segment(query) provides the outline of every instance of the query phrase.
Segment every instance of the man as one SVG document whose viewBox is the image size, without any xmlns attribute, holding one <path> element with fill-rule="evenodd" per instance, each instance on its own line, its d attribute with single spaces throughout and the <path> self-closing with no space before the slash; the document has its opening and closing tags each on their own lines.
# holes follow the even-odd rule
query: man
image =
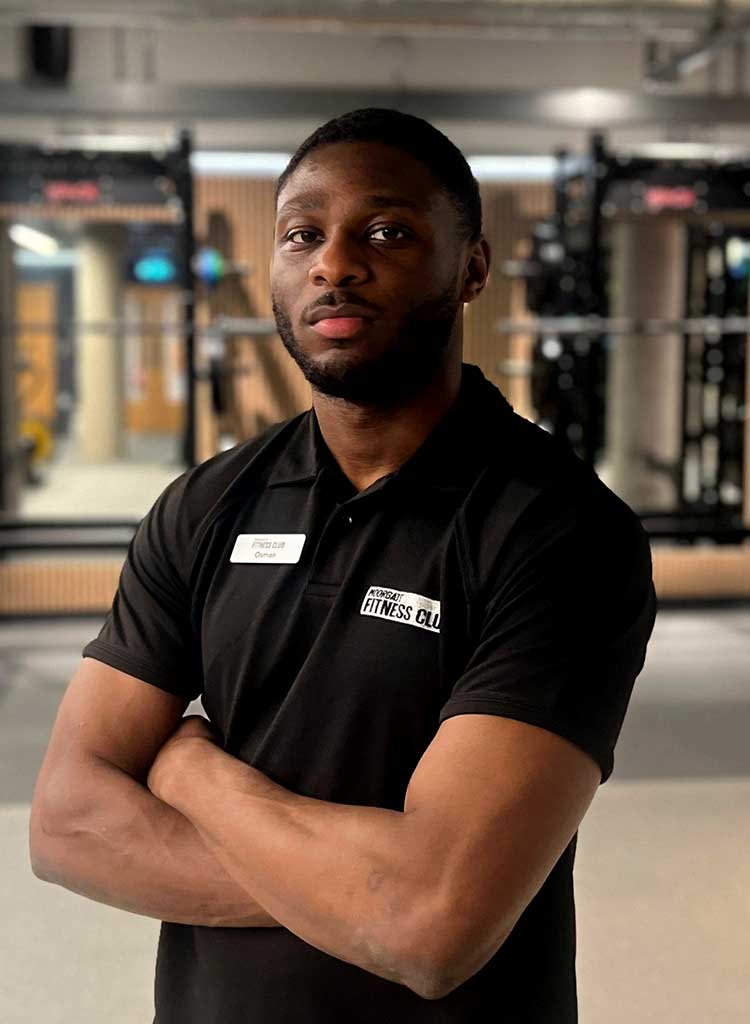
<svg viewBox="0 0 750 1024">
<path fill-rule="evenodd" d="M 515 414 L 500 392 L 461 358 L 463 306 L 482 292 L 490 264 L 477 185 L 460 151 L 429 123 L 394 111 L 367 108 L 328 122 L 302 144 L 279 181 L 271 273 L 274 313 L 282 340 L 312 386 L 313 409 L 183 475 L 166 490 L 141 525 L 129 552 L 111 612 L 64 696 L 37 784 L 30 827 L 35 874 L 102 902 L 163 920 L 155 975 L 157 1024 L 306 1024 L 329 1021 L 566 1024 L 577 1019 L 572 871 L 578 827 L 597 789 L 613 770 L 613 750 L 653 624 L 656 608 L 647 538 L 636 516 L 561 442 Z M 210 721 L 182 714 L 199 693 Z"/>
</svg>

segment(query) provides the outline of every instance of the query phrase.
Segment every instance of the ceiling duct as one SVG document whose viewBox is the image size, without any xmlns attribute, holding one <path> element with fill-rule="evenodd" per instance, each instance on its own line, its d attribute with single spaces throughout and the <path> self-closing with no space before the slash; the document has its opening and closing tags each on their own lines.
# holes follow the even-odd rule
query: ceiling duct
<svg viewBox="0 0 750 1024">
<path fill-rule="evenodd" d="M 153 31 L 167 28 L 192 29 L 313 32 L 333 34 L 390 32 L 413 36 L 453 35 L 457 37 L 494 38 L 550 38 L 554 35 L 585 39 L 635 39 L 656 38 L 678 45 L 688 45 L 705 26 L 703 5 L 687 0 L 589 0 L 567 4 L 558 0 L 471 0 L 398 0 L 319 0 L 312 6 L 308 0 L 132 0 L 128 5 L 114 4 L 109 0 L 25 0 L 0 0 L 0 24 L 22 24 L 34 19 L 47 24 L 62 24 L 86 27 L 142 27 Z"/>
<path fill-rule="evenodd" d="M 25 25 L 27 65 L 27 79 L 48 85 L 66 85 L 70 71 L 71 59 L 71 27 L 60 25 Z"/>
<path fill-rule="evenodd" d="M 750 30 L 750 19 L 747 15 L 733 20 L 729 20 L 726 0 L 716 0 L 711 16 L 709 29 L 691 47 L 671 54 L 666 60 L 660 60 L 652 47 L 647 58 L 647 79 L 654 83 L 670 83 L 677 82 L 708 65 L 719 51 L 730 47 L 734 48 Z"/>
</svg>

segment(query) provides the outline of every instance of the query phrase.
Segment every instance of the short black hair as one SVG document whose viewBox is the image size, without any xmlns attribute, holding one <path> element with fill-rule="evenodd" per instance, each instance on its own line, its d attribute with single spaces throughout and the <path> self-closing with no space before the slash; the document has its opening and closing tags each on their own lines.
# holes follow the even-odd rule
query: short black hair
<svg viewBox="0 0 750 1024">
<path fill-rule="evenodd" d="M 334 118 L 319 127 L 302 142 L 277 180 L 275 192 L 276 203 L 283 187 L 300 163 L 314 150 L 323 146 L 343 142 L 381 142 L 406 152 L 427 166 L 454 204 L 458 212 L 461 231 L 471 243 L 479 240 L 482 230 L 482 211 L 479 187 L 464 156 L 451 140 L 426 120 L 394 109 L 370 107 L 358 109 Z"/>
</svg>

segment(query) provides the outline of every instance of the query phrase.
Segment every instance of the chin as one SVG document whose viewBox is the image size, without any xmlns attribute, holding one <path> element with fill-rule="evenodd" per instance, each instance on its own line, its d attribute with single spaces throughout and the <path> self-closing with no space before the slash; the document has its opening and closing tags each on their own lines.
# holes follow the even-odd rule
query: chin
<svg viewBox="0 0 750 1024">
<path fill-rule="evenodd" d="M 450 333 L 446 330 L 427 340 L 409 339 L 389 346 L 373 338 L 363 339 L 328 340 L 309 346 L 290 331 L 281 334 L 283 343 L 313 389 L 322 394 L 347 400 L 356 404 L 391 406 L 407 400 L 431 383 L 447 352 Z"/>
</svg>

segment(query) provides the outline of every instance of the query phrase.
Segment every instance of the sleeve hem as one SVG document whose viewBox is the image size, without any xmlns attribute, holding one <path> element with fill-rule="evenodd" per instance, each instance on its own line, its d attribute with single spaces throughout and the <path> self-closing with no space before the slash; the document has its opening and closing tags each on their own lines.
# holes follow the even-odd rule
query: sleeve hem
<svg viewBox="0 0 750 1024">
<path fill-rule="evenodd" d="M 439 723 L 450 717 L 461 714 L 472 713 L 486 713 L 509 718 L 546 729 L 575 744 L 598 764 L 601 774 L 600 785 L 607 781 L 612 772 L 614 761 L 612 753 L 601 749 L 572 729 L 563 721 L 553 718 L 549 711 L 518 701 L 503 700 L 477 696 L 451 699 L 442 708 L 439 715 Z"/>
<path fill-rule="evenodd" d="M 127 650 L 97 638 L 88 643 L 83 650 L 82 656 L 92 658 L 135 677 L 147 683 L 181 698 L 189 700 L 197 699 L 203 688 L 194 682 L 186 687 L 180 688 L 173 677 Z"/>
</svg>

